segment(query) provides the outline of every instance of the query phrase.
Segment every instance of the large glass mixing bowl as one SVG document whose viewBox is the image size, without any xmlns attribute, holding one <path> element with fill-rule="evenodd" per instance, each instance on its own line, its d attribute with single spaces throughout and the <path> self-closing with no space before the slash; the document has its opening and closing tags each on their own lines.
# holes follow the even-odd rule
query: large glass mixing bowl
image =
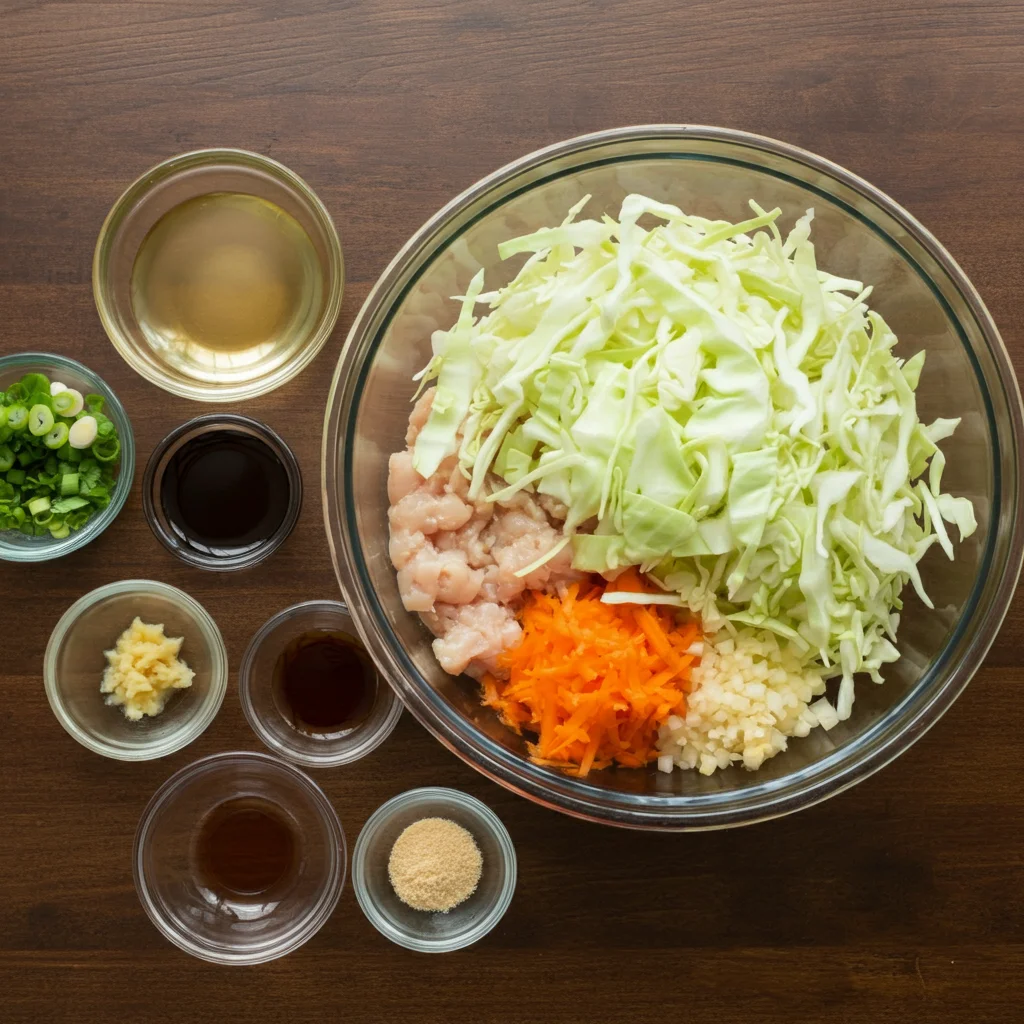
<svg viewBox="0 0 1024 1024">
<path fill-rule="evenodd" d="M 840 167 L 787 144 L 730 130 L 689 126 L 650 126 L 614 130 L 570 140 L 522 158 L 479 182 L 440 211 L 409 240 L 372 289 L 349 334 L 335 376 L 326 418 L 323 452 L 324 509 L 334 564 L 355 623 L 380 668 L 413 713 L 443 743 L 490 778 L 538 802 L 575 815 L 618 825 L 666 829 L 723 827 L 758 821 L 809 806 L 867 777 L 906 749 L 941 717 L 977 670 L 1001 623 L 1020 572 L 1023 551 L 1019 515 L 1022 403 L 1007 353 L 983 303 L 959 267 L 932 235 L 888 197 Z M 917 396 L 921 418 L 962 417 L 960 428 L 943 446 L 948 460 L 942 488 L 972 499 L 980 526 L 950 564 L 934 547 L 921 567 L 935 610 L 907 600 L 899 636 L 900 662 L 890 667 L 884 685 L 859 684 L 853 717 L 828 732 L 816 730 L 753 773 L 734 767 L 709 777 L 682 771 L 605 770 L 581 780 L 529 763 L 523 742 L 481 706 L 473 680 L 446 676 L 432 655 L 429 632 L 403 608 L 388 555 L 386 478 L 388 454 L 401 449 L 414 386 L 410 377 L 428 361 L 431 332 L 454 322 L 460 296 L 478 267 L 485 267 L 488 289 L 507 282 L 514 270 L 498 259 L 498 242 L 561 221 L 569 207 L 586 193 L 593 195 L 585 214 L 614 213 L 630 192 L 639 192 L 709 218 L 744 219 L 749 198 L 783 209 L 786 226 L 810 206 L 815 212 L 812 235 L 821 268 L 874 285 L 871 301 L 901 338 L 898 354 L 929 353 Z"/>
</svg>

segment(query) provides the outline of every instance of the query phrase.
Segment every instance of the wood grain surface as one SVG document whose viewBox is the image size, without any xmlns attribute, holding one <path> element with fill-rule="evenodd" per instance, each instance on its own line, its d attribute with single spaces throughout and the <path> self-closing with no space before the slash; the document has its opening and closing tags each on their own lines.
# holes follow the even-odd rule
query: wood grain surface
<svg viewBox="0 0 1024 1024">
<path fill-rule="evenodd" d="M 625 832 L 584 824 L 539 808 L 489 783 L 446 751 L 406 715 L 386 746 L 346 769 L 314 773 L 338 810 L 351 844 L 374 807 L 398 792 L 427 783 L 459 787 L 485 800 L 505 821 L 519 851 L 520 883 L 507 917 L 478 947 L 445 957 L 419 956 L 391 945 L 365 922 L 349 887 L 332 919 L 305 948 L 268 966 L 228 969 L 194 961 L 165 942 L 146 919 L 131 884 L 130 851 L 138 816 L 152 793 L 171 772 L 212 751 L 259 748 L 238 707 L 235 672 L 220 716 L 195 745 L 165 760 L 136 766 L 109 762 L 81 749 L 54 721 L 43 694 L 40 661 L 57 618 L 80 593 L 117 578 L 150 577 L 181 586 L 204 604 L 222 627 L 233 671 L 250 636 L 269 614 L 300 599 L 335 596 L 318 492 L 321 417 L 332 367 L 356 310 L 387 261 L 420 223 L 453 195 L 499 165 L 544 144 L 603 127 L 667 120 L 748 128 L 804 146 L 848 167 L 887 191 L 940 236 L 987 301 L 1019 368 L 1024 364 L 1021 141 L 1024 136 L 1024 6 L 995 0 L 780 0 L 756 5 L 744 0 L 307 0 L 67 2 L 0 2 L 0 353 L 39 348 L 78 357 L 104 376 L 122 398 L 135 427 L 141 465 L 167 430 L 203 410 L 138 379 L 108 344 L 92 305 L 91 250 L 104 215 L 128 181 L 160 159 L 202 145 L 240 145 L 281 159 L 316 187 L 342 232 L 348 276 L 342 317 L 327 348 L 301 378 L 243 410 L 266 420 L 296 448 L 308 489 L 300 524 L 284 548 L 259 570 L 225 577 L 182 566 L 157 543 L 143 520 L 138 481 L 118 522 L 90 547 L 56 564 L 0 567 L 0 1022 L 18 1022 L 509 1022 L 513 1024 L 661 1024 L 666 1021 L 1011 1023 L 1024 1020 L 1024 774 L 1021 767 L 1024 608 L 1018 600 L 984 667 L 947 717 L 898 762 L 842 796 L 797 816 L 739 831 L 676 836 Z"/>
</svg>

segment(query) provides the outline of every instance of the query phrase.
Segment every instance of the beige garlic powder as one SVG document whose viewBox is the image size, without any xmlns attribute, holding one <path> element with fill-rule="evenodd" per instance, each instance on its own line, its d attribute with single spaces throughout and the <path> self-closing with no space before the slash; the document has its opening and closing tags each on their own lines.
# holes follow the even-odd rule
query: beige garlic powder
<svg viewBox="0 0 1024 1024">
<path fill-rule="evenodd" d="M 469 898 L 476 889 L 482 873 L 482 855 L 471 833 L 460 825 L 448 819 L 434 817 L 421 819 L 408 826 L 399 836 L 391 851 L 388 866 L 389 878 L 396 893 L 404 903 L 416 910 L 446 913 Z"/>
</svg>

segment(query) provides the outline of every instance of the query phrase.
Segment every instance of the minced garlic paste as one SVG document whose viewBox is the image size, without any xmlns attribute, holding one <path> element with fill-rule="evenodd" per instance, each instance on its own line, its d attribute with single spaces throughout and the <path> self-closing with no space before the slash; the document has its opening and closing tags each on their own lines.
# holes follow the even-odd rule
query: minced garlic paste
<svg viewBox="0 0 1024 1024">
<path fill-rule="evenodd" d="M 144 715 L 154 716 L 160 714 L 173 691 L 190 687 L 195 673 L 178 657 L 184 638 L 167 638 L 162 624 L 150 625 L 136 617 L 130 626 L 120 635 L 114 648 L 105 652 L 108 663 L 100 687 L 101 693 L 106 694 L 106 704 L 121 706 L 126 718 L 139 721 Z"/>
</svg>

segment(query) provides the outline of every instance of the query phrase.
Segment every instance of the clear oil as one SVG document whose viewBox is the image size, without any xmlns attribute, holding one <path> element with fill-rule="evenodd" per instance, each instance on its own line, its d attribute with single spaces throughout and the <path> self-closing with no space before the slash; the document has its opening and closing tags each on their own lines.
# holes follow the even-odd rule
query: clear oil
<svg viewBox="0 0 1024 1024">
<path fill-rule="evenodd" d="M 236 381 L 261 375 L 287 359 L 302 342 L 319 314 L 324 289 L 323 270 L 314 244 L 301 224 L 281 207 L 260 197 L 238 193 L 214 193 L 190 199 L 167 212 L 151 229 L 141 245 L 133 267 L 131 289 L 133 312 L 148 342 L 160 359 L 190 376 L 209 381 Z"/>
</svg>

